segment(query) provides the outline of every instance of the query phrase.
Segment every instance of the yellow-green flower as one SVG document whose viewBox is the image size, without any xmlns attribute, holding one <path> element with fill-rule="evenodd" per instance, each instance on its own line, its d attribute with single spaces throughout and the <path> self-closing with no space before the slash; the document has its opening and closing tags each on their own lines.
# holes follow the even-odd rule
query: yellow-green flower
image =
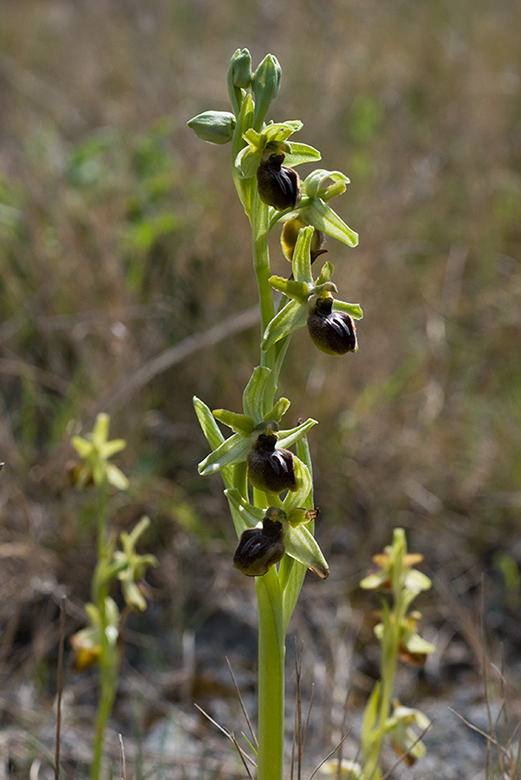
<svg viewBox="0 0 521 780">
<path fill-rule="evenodd" d="M 126 490 L 128 486 L 128 480 L 121 470 L 113 464 L 108 462 L 111 457 L 125 448 L 127 442 L 123 439 L 108 440 L 110 418 L 108 414 L 100 413 L 96 419 L 92 433 L 82 436 L 74 436 L 71 442 L 81 458 L 82 462 L 75 474 L 75 482 L 80 489 L 92 482 L 97 486 L 107 482 L 119 490 Z"/>
</svg>

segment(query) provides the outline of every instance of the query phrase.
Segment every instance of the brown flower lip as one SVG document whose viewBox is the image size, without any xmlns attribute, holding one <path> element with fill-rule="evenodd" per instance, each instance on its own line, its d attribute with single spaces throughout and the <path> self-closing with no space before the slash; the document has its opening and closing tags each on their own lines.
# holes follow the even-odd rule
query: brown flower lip
<svg viewBox="0 0 521 780">
<path fill-rule="evenodd" d="M 358 347 L 355 324 L 353 318 L 345 312 L 332 311 L 333 297 L 328 296 L 318 298 L 310 312 L 307 321 L 308 330 L 313 343 L 324 353 L 341 356 L 347 353 L 356 351 Z"/>
<path fill-rule="evenodd" d="M 263 576 L 271 566 L 279 562 L 285 554 L 284 540 L 285 531 L 281 521 L 273 518 L 278 516 L 279 511 L 269 509 L 264 517 L 262 528 L 253 528 L 245 530 L 241 535 L 238 546 L 234 555 L 233 566 L 248 576 Z"/>
<path fill-rule="evenodd" d="M 293 454 L 288 450 L 275 447 L 278 437 L 273 431 L 259 434 L 250 451 L 247 458 L 248 476 L 252 485 L 261 490 L 276 493 L 280 493 L 288 489 L 294 490 L 296 486 L 296 480 L 294 471 Z"/>
<path fill-rule="evenodd" d="M 294 208 L 300 198 L 300 187 L 298 174 L 292 169 L 282 165 L 284 154 L 271 154 L 266 161 L 261 162 L 257 170 L 257 182 L 260 199 L 265 203 L 281 211 L 291 208 Z"/>
</svg>

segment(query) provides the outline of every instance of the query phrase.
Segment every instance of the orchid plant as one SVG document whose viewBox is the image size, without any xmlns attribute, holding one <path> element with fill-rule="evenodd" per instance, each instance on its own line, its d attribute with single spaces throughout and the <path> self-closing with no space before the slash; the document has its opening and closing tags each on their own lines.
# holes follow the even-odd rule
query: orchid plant
<svg viewBox="0 0 521 780">
<path fill-rule="evenodd" d="M 250 52 L 246 49 L 235 51 L 228 70 L 228 89 L 232 111 L 206 111 L 187 122 L 200 139 L 213 143 L 231 145 L 232 178 L 252 231 L 253 265 L 257 280 L 261 317 L 260 356 L 242 396 L 242 411 L 212 410 L 200 399 L 194 398 L 195 411 L 212 452 L 198 465 L 201 476 L 220 472 L 239 543 L 232 564 L 246 575 L 254 577 L 258 607 L 258 725 L 257 780 L 282 780 L 284 743 L 284 659 L 286 632 L 308 569 L 325 580 L 330 571 L 314 535 L 315 516 L 312 469 L 307 437 L 317 421 L 312 418 L 287 426 L 281 423 L 291 404 L 287 398 L 278 396 L 279 379 L 293 331 L 306 326 L 312 343 L 325 353 L 337 356 L 358 350 L 355 321 L 363 316 L 359 305 L 338 300 L 333 263 L 326 261 L 315 276 L 312 263 L 323 253 L 326 234 L 353 248 L 358 242 L 358 236 L 329 205 L 332 198 L 344 192 L 349 180 L 342 172 L 316 169 L 302 181 L 294 168 L 305 163 L 320 161 L 320 151 L 292 138 L 302 127 L 301 121 L 267 122 L 268 109 L 279 91 L 281 68 L 276 58 L 269 53 L 253 72 Z M 292 265 L 287 277 L 271 275 L 268 241 L 270 231 L 281 228 L 282 251 Z M 219 423 L 232 430 L 225 438 Z"/>
</svg>

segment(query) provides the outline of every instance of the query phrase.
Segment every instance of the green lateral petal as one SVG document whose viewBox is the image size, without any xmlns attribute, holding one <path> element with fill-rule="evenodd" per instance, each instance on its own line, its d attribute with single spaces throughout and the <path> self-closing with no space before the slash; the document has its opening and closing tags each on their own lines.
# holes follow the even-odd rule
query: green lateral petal
<svg viewBox="0 0 521 780">
<path fill-rule="evenodd" d="M 244 530 L 257 526 L 260 521 L 261 522 L 265 514 L 266 509 L 259 509 L 252 506 L 247 502 L 243 498 L 237 489 L 224 490 L 224 493 L 229 503 L 230 508 L 236 531 L 239 537 Z"/>
<path fill-rule="evenodd" d="M 203 477 L 214 473 L 224 468 L 246 460 L 248 453 L 251 448 L 251 441 L 240 434 L 236 433 L 227 439 L 215 450 L 206 457 L 198 466 L 198 471 Z"/>
<path fill-rule="evenodd" d="M 194 408 L 204 435 L 213 451 L 216 450 L 225 440 L 223 435 L 217 424 L 215 419 L 209 407 L 201 400 L 194 395 L 193 400 Z"/>
<path fill-rule="evenodd" d="M 317 286 L 330 282 L 334 272 L 334 266 L 331 262 L 327 261 L 322 267 L 320 274 L 317 278 L 315 282 L 315 286 Z"/>
<path fill-rule="evenodd" d="M 249 416 L 232 412 L 224 409 L 217 409 L 212 412 L 215 418 L 232 429 L 235 432 L 241 434 L 246 437 L 250 436 L 255 426 L 255 421 Z"/>
<path fill-rule="evenodd" d="M 293 280 L 289 280 L 283 277 L 277 276 L 273 276 L 269 278 L 269 282 L 273 288 L 290 298 L 297 301 L 302 304 L 306 304 L 309 296 L 309 285 L 304 282 L 300 282 Z"/>
<path fill-rule="evenodd" d="M 311 269 L 311 242 L 314 230 L 312 226 L 308 226 L 300 229 L 294 251 L 292 262 L 292 267 L 295 280 L 306 283 L 313 286 L 313 279 Z"/>
<path fill-rule="evenodd" d="M 339 171 L 330 171 L 323 169 L 317 169 L 308 176 L 303 183 L 303 191 L 310 197 L 315 198 L 320 197 L 328 200 L 332 193 L 339 194 L 346 190 L 346 185 L 350 182 L 349 178 Z M 325 188 L 321 186 L 326 179 L 331 179 L 334 183 L 332 186 Z M 342 185 L 339 189 L 338 184 Z"/>
<path fill-rule="evenodd" d="M 286 397 L 281 397 L 270 411 L 266 413 L 264 417 L 264 421 L 275 420 L 278 424 L 281 419 L 288 409 L 291 403 Z"/>
<path fill-rule="evenodd" d="M 359 304 L 355 304 L 343 302 L 344 301 L 335 300 L 333 304 L 333 310 L 345 312 L 355 319 L 359 320 L 363 318 L 363 313 L 361 308 Z"/>
<path fill-rule="evenodd" d="M 309 162 L 315 162 L 321 159 L 321 155 L 319 151 L 312 146 L 302 143 L 290 142 L 291 151 L 285 155 L 284 165 L 292 167 Z"/>
<path fill-rule="evenodd" d="M 306 324 L 308 314 L 306 305 L 302 305 L 296 301 L 291 301 L 279 311 L 266 328 L 261 346 L 263 351 L 267 351 L 279 340 Z"/>
<path fill-rule="evenodd" d="M 303 126 L 303 123 L 299 120 L 288 120 L 282 123 L 270 123 L 263 129 L 262 134 L 266 139 L 266 143 L 280 143 L 287 140 L 294 132 L 298 132 Z"/>
<path fill-rule="evenodd" d="M 262 421 L 264 417 L 264 400 L 267 385 L 270 379 L 271 370 L 266 367 L 257 366 L 253 371 L 250 379 L 243 393 L 242 401 L 244 413 L 256 422 Z"/>
<path fill-rule="evenodd" d="M 359 238 L 357 233 L 347 226 L 347 225 L 321 198 L 316 198 L 303 214 L 304 219 L 315 227 L 315 228 L 352 247 L 357 246 Z"/>
<path fill-rule="evenodd" d="M 315 539 L 305 526 L 300 527 L 289 530 L 284 540 L 286 553 L 317 574 L 320 578 L 325 579 L 329 576 L 329 568 L 326 560 L 318 544 Z"/>
</svg>

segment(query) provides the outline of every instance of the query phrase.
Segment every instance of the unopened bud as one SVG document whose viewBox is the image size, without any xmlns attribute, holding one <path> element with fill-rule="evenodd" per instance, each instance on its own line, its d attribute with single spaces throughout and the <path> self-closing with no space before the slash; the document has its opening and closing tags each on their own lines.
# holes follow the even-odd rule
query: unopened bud
<svg viewBox="0 0 521 780">
<path fill-rule="evenodd" d="M 255 99 L 255 105 L 253 125 L 255 129 L 260 130 L 272 100 L 277 96 L 280 87 L 281 69 L 278 59 L 269 53 L 259 65 L 252 77 L 252 87 Z"/>
<path fill-rule="evenodd" d="M 205 141 L 216 144 L 224 144 L 231 141 L 235 125 L 235 117 L 231 112 L 217 111 L 207 111 L 196 116 L 189 120 L 187 124 L 196 134 L 199 138 Z"/>
</svg>

